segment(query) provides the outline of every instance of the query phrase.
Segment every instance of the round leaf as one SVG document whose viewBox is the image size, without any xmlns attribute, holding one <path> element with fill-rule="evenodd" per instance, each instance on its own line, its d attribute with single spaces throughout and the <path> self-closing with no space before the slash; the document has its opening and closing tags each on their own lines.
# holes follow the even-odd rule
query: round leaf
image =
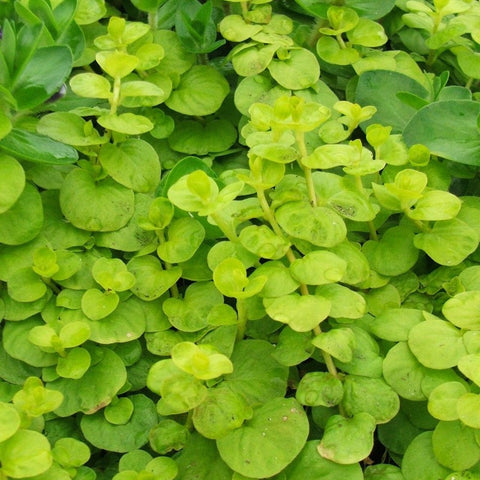
<svg viewBox="0 0 480 480">
<path fill-rule="evenodd" d="M 203 65 L 197 65 L 193 67 L 181 77 L 179 85 L 173 91 L 171 95 L 166 101 L 166 105 L 174 111 L 188 115 L 204 116 L 214 113 L 219 109 L 230 89 L 228 83 L 222 75 L 212 67 Z"/>
<path fill-rule="evenodd" d="M 342 399 L 344 392 L 342 382 L 337 378 L 327 372 L 309 372 L 300 379 L 295 396 L 301 404 L 309 406 L 319 406 L 332 407 L 339 404 Z"/>
<path fill-rule="evenodd" d="M 374 417 L 368 413 L 364 412 L 359 412 L 349 419 L 339 415 L 334 415 L 329 418 L 326 425 L 323 437 L 317 448 L 321 456 L 340 464 L 353 464 L 362 460 L 369 455 L 373 447 L 373 435 L 376 425 Z"/>
<path fill-rule="evenodd" d="M 25 185 L 25 174 L 23 168 L 16 159 L 8 155 L 0 154 L 0 202 L 0 214 L 6 212 L 17 201 L 24 189 Z"/>
<path fill-rule="evenodd" d="M 48 470 L 52 463 L 52 458 L 50 444 L 45 436 L 38 432 L 31 430 L 19 430 L 11 437 L 2 443 L 0 455 L 2 466 L 2 473 L 8 477 L 17 478 L 23 478 L 38 475 Z"/>
<path fill-rule="evenodd" d="M 72 224 L 78 228 L 91 231 L 114 231 L 124 226 L 134 213 L 134 195 L 132 191 L 118 184 L 110 178 L 99 181 L 95 181 L 87 171 L 76 167 L 67 175 L 60 191 L 60 203 L 63 214 Z"/>
<path fill-rule="evenodd" d="M 465 385 L 459 382 L 447 382 L 439 385 L 431 391 L 428 400 L 428 412 L 435 418 L 445 421 L 453 421 L 458 419 L 457 404 L 458 399 L 468 391 Z"/>
<path fill-rule="evenodd" d="M 307 439 L 309 429 L 307 416 L 298 402 L 292 398 L 275 398 L 254 411 L 252 419 L 247 421 L 239 428 L 217 440 L 217 446 L 221 457 L 233 470 L 247 477 L 270 477 L 280 472 L 298 455 L 304 446 Z M 263 445 L 263 449 L 258 449 L 258 445 Z"/>
<path fill-rule="evenodd" d="M 141 447 L 147 443 L 150 429 L 157 424 L 158 418 L 153 401 L 144 395 L 139 394 L 128 397 L 133 406 L 133 412 L 131 417 L 127 423 L 116 425 L 108 422 L 104 416 L 103 412 L 98 412 L 92 415 L 86 415 L 81 418 L 80 426 L 83 434 L 90 443 L 98 448 L 121 453 L 128 452 Z"/>
<path fill-rule="evenodd" d="M 0 402 L 0 442 L 3 442 L 14 435 L 20 427 L 21 420 L 20 415 L 15 407 L 11 403 Z"/>
<path fill-rule="evenodd" d="M 102 165 L 110 176 L 119 183 L 138 192 L 152 192 L 157 186 L 160 180 L 160 164 L 157 153 L 149 143 L 140 139 L 131 138 L 122 143 L 118 143 L 114 145 L 109 143 L 103 146 L 99 153 L 99 160 Z"/>
</svg>

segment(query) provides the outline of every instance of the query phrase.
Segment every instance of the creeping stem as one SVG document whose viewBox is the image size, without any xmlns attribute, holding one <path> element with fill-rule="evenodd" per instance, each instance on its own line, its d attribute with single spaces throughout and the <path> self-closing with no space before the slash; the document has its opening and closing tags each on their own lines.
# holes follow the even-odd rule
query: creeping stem
<svg viewBox="0 0 480 480">
<path fill-rule="evenodd" d="M 303 159 L 308 156 L 308 152 L 306 146 L 305 140 L 305 136 L 304 132 L 295 132 L 296 140 L 300 155 L 299 163 L 304 173 L 308 191 L 309 199 L 312 206 L 315 207 L 319 204 L 318 203 L 312 176 L 312 170 L 304 165 Z"/>
</svg>

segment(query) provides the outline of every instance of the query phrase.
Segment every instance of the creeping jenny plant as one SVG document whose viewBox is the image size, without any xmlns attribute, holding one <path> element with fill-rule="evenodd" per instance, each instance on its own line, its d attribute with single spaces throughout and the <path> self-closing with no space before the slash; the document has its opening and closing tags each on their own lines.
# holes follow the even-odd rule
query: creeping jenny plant
<svg viewBox="0 0 480 480">
<path fill-rule="evenodd" d="M 0 480 L 231 480 L 254 479 L 297 480 L 449 480 L 480 479 L 480 258 L 479 142 L 480 10 L 479 0 L 319 0 L 272 1 L 266 0 L 132 0 L 128 3 L 102 0 L 25 0 L 0 3 L 0 338 Z"/>
</svg>

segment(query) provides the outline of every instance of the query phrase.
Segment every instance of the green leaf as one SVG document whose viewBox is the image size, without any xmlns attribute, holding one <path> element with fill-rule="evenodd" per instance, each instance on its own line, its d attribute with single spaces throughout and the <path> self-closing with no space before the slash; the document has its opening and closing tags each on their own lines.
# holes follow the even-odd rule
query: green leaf
<svg viewBox="0 0 480 480">
<path fill-rule="evenodd" d="M 188 115 L 204 116 L 214 113 L 219 109 L 230 89 L 228 84 L 223 75 L 212 67 L 203 65 L 196 65 L 181 77 L 180 82 L 165 103 L 171 110 Z"/>
<path fill-rule="evenodd" d="M 99 320 L 106 317 L 115 311 L 119 303 L 119 296 L 114 292 L 103 292 L 98 289 L 89 289 L 83 294 L 81 305 L 82 311 L 90 320 Z"/>
<path fill-rule="evenodd" d="M 354 45 L 361 45 L 365 47 L 378 47 L 383 45 L 387 42 L 388 38 L 381 24 L 366 18 L 359 18 L 357 25 L 346 33 L 349 42 Z"/>
<path fill-rule="evenodd" d="M 294 293 L 271 299 L 265 299 L 264 303 L 267 312 L 270 317 L 275 320 L 289 325 L 294 330 L 300 332 L 305 332 L 313 329 L 319 325 L 328 316 L 331 306 L 330 301 L 320 296 L 310 295 L 305 296 Z"/>
<path fill-rule="evenodd" d="M 281 227 L 290 235 L 296 238 L 308 241 L 316 246 L 325 247 L 331 247 L 337 245 L 345 239 L 346 233 L 346 227 L 341 217 L 329 208 L 325 207 L 313 207 L 305 202 L 295 201 L 287 203 L 276 210 L 276 218 Z"/>
<path fill-rule="evenodd" d="M 4 213 L 15 204 L 25 187 L 25 173 L 22 166 L 16 159 L 8 155 L 0 154 L 0 179 L 1 184 L 0 189 L 0 214 Z"/>
<path fill-rule="evenodd" d="M 104 257 L 100 257 L 94 264 L 92 270 L 92 274 L 95 280 L 107 291 L 124 291 L 129 289 L 135 284 L 135 278 L 133 274 L 127 270 L 127 267 L 123 261 L 117 258 L 112 259 Z"/>
<path fill-rule="evenodd" d="M 435 369 L 445 369 L 456 366 L 460 358 L 467 354 L 463 343 L 461 331 L 449 323 L 432 316 L 412 327 L 409 333 L 408 341 L 408 345 L 411 351 L 424 366 Z"/>
<path fill-rule="evenodd" d="M 386 308 L 381 314 L 376 316 L 369 324 L 369 330 L 378 337 L 392 342 L 407 341 L 408 339 L 408 335 L 412 327 L 425 320 L 422 311 L 416 309 L 401 307 L 403 308 Z"/>
<path fill-rule="evenodd" d="M 66 437 L 58 439 L 55 443 L 52 452 L 54 460 L 65 467 L 79 467 L 86 463 L 90 458 L 90 449 L 87 444 L 74 438 Z"/>
<path fill-rule="evenodd" d="M 351 47 L 341 48 L 337 41 L 333 37 L 323 36 L 317 41 L 316 50 L 319 57 L 326 62 L 337 65 L 351 65 L 361 58 L 359 53 L 355 48 Z"/>
<path fill-rule="evenodd" d="M 220 353 L 211 345 L 197 345 L 192 342 L 179 342 L 171 350 L 171 356 L 172 360 L 177 367 L 199 379 L 204 380 L 212 379 L 233 372 L 233 367 L 232 362 L 224 355 Z"/>
<path fill-rule="evenodd" d="M 113 425 L 125 425 L 131 418 L 134 411 L 134 404 L 129 397 L 121 397 L 114 399 L 105 409 L 103 413 L 106 421 Z"/>
<path fill-rule="evenodd" d="M 440 421 L 433 432 L 432 437 L 432 445 L 434 454 L 437 460 L 441 465 L 453 470 L 466 470 L 474 466 L 480 459 L 480 447 L 476 441 L 474 429 L 464 425 L 459 421 Z"/>
<path fill-rule="evenodd" d="M 112 98 L 111 84 L 109 80 L 101 75 L 93 73 L 80 73 L 71 78 L 69 83 L 72 90 L 75 94 L 82 97 L 93 98 L 108 99 Z"/>
<path fill-rule="evenodd" d="M 90 443 L 98 448 L 121 453 L 128 452 L 141 447 L 147 443 L 149 431 L 157 424 L 158 418 L 153 401 L 141 393 L 124 398 L 131 401 L 133 408 L 133 412 L 128 422 L 121 424 L 111 424 L 105 417 L 103 412 L 98 412 L 91 415 L 84 415 L 81 420 L 80 425 L 83 434 Z"/>
<path fill-rule="evenodd" d="M 383 363 L 383 374 L 386 381 L 401 397 L 414 401 L 420 401 L 426 398 L 421 387 L 422 382 L 426 375 L 427 370 L 416 358 L 410 350 L 406 342 L 399 342 L 388 351 Z"/>
<path fill-rule="evenodd" d="M 343 382 L 344 393 L 341 403 L 345 413 L 349 417 L 362 412 L 367 412 L 374 418 L 377 424 L 382 424 L 388 422 L 397 415 L 400 407 L 400 402 L 398 394 L 382 379 L 363 377 L 365 376 L 348 375 Z"/>
<path fill-rule="evenodd" d="M 157 425 L 150 431 L 149 438 L 149 444 L 154 451 L 163 455 L 173 450 L 182 450 L 186 443 L 190 435 L 190 433 L 185 426 L 171 419 L 160 419 Z"/>
<path fill-rule="evenodd" d="M 26 430 L 20 429 L 14 435 L 2 443 L 2 447 L 0 455 L 2 466 L 2 473 L 13 478 L 23 478 L 38 475 L 48 470 L 52 463 L 52 458 L 50 445 L 46 437 L 40 433 L 32 430 Z"/>
<path fill-rule="evenodd" d="M 154 191 L 160 180 L 160 174 L 161 170 L 158 155 L 152 146 L 144 140 L 132 138 L 122 143 L 112 144 L 105 144 L 100 150 L 98 157 L 100 162 L 108 174 L 116 181 L 122 185 L 135 191 L 145 193 Z"/>
<path fill-rule="evenodd" d="M 480 165 L 480 146 L 476 121 L 480 113 L 480 107 L 477 102 L 466 100 L 447 100 L 449 101 L 434 102 L 418 111 L 411 119 L 405 127 L 403 134 L 405 142 L 409 146 L 420 143 L 426 146 L 434 154 L 453 161 L 469 165 Z"/>
<path fill-rule="evenodd" d="M 432 478 L 444 478 L 452 471 L 439 464 L 434 454 L 432 444 L 432 431 L 421 432 L 417 437 L 415 437 L 409 445 L 402 461 L 402 472 L 406 480 L 428 480 Z"/>
<path fill-rule="evenodd" d="M 480 401 L 480 395 L 473 393 L 465 393 L 458 398 L 456 406 L 459 420 L 464 424 L 474 429 L 480 429 L 480 417 L 479 413 Z"/>
<path fill-rule="evenodd" d="M 459 213 L 461 206 L 461 199 L 450 193 L 438 190 L 432 190 L 424 193 L 422 197 L 415 203 L 414 207 L 406 212 L 409 217 L 416 220 L 425 221 L 450 220 L 454 218 Z"/>
<path fill-rule="evenodd" d="M 293 278 L 288 268 L 280 261 L 267 261 L 256 268 L 252 274 L 252 278 L 259 276 L 266 276 L 267 280 L 260 294 L 264 297 L 277 297 L 294 292 L 299 287 L 299 283 L 295 280 Z"/>
<path fill-rule="evenodd" d="M 287 466 L 284 472 L 288 480 L 314 480 L 318 479 L 327 480 L 337 480 L 341 478 L 343 480 L 363 480 L 363 475 L 360 464 L 344 465 L 330 461 L 319 455 L 317 448 L 317 440 L 309 440 L 298 456 Z M 382 480 L 387 480 L 386 478 L 382 477 Z"/>
<path fill-rule="evenodd" d="M 373 117 L 362 124 L 362 129 L 373 123 L 392 126 L 393 133 L 401 133 L 409 121 L 416 114 L 416 109 L 402 102 L 397 96 L 397 92 L 409 92 L 422 98 L 427 98 L 427 92 L 423 86 L 412 78 L 402 73 L 384 70 L 371 70 L 361 74 L 356 88 L 355 97 L 355 101 L 361 105 L 372 105 L 376 107 L 377 111 Z M 414 143 L 425 143 L 423 142 L 411 142 L 405 139 L 408 146 Z"/>
<path fill-rule="evenodd" d="M 268 66 L 272 60 L 279 46 L 274 44 L 268 44 L 264 45 L 253 42 L 241 45 L 231 52 L 232 58 L 232 64 L 235 71 L 239 76 L 248 77 L 262 73 Z"/>
<path fill-rule="evenodd" d="M 458 363 L 458 368 L 464 375 L 475 383 L 475 384 L 480 385 L 480 354 L 469 354 L 461 357 Z"/>
<path fill-rule="evenodd" d="M 260 257 L 270 259 L 280 259 L 285 255 L 290 246 L 288 242 L 274 233 L 268 226 L 264 225 L 259 226 L 251 225 L 242 229 L 242 230 L 239 236 L 240 243 L 248 250 Z"/>
<path fill-rule="evenodd" d="M 373 434 L 375 430 L 375 418 L 367 412 L 360 412 L 348 418 L 338 415 L 334 415 L 329 418 L 326 425 L 323 437 L 317 448 L 321 456 L 340 464 L 353 464 L 360 461 L 369 455 L 373 447 Z"/>
<path fill-rule="evenodd" d="M 473 290 L 472 291 L 460 292 L 451 298 L 447 299 L 442 308 L 442 313 L 451 323 L 460 328 L 470 330 L 478 330 L 480 326 L 480 316 L 479 312 L 480 302 L 480 292 Z"/>
<path fill-rule="evenodd" d="M 250 297 L 260 292 L 268 279 L 264 276 L 258 276 L 252 279 L 248 278 L 246 270 L 242 262 L 236 258 L 227 258 L 217 265 L 213 273 L 213 278 L 215 285 L 222 294 L 226 296 L 242 299 Z"/>
<path fill-rule="evenodd" d="M 294 398 L 274 398 L 255 410 L 252 419 L 245 422 L 243 426 L 217 440 L 217 446 L 221 457 L 233 470 L 245 476 L 252 477 L 269 477 L 278 473 L 291 463 L 304 447 L 308 434 L 308 422 L 305 412 Z M 256 447 L 260 444 L 265 445 L 264 449 L 260 450 Z"/>
<path fill-rule="evenodd" d="M 435 418 L 445 421 L 453 421 L 458 419 L 459 415 L 457 411 L 457 402 L 461 396 L 468 392 L 466 387 L 463 383 L 452 381 L 454 382 L 446 382 L 435 387 L 431 392 L 428 399 L 428 412 Z"/>
<path fill-rule="evenodd" d="M 17 102 L 17 106 L 19 110 L 28 110 L 42 103 L 58 91 L 71 71 L 72 63 L 72 55 L 70 49 L 64 45 L 56 45 L 54 46 L 48 46 L 37 49 L 29 59 L 28 63 L 21 69 L 12 86 L 12 92 Z"/>
<path fill-rule="evenodd" d="M 290 270 L 292 277 L 300 283 L 311 285 L 319 285 L 335 283 L 342 279 L 346 271 L 347 266 L 346 261 L 341 258 L 337 255 L 326 250 L 319 250 L 308 253 L 301 258 L 294 260 L 290 266 Z"/>
<path fill-rule="evenodd" d="M 101 51 L 96 54 L 96 61 L 104 71 L 112 77 L 120 79 L 131 73 L 137 66 L 139 62 L 138 57 L 119 51 Z"/>
<path fill-rule="evenodd" d="M 366 312 L 366 302 L 363 296 L 356 292 L 342 285 L 335 283 L 318 286 L 315 291 L 315 294 L 330 300 L 331 306 L 329 316 L 335 318 L 361 318 Z"/>
<path fill-rule="evenodd" d="M 83 348 L 74 348 L 69 351 L 65 357 L 60 357 L 57 364 L 56 371 L 58 375 L 64 378 L 78 379 L 82 377 L 91 365 L 91 357 L 87 350 Z"/>
<path fill-rule="evenodd" d="M 18 430 L 21 423 L 21 419 L 20 415 L 15 406 L 9 403 L 0 402 L 0 441 L 3 442 L 14 435 Z"/>
<path fill-rule="evenodd" d="M 402 226 L 395 226 L 388 229 L 378 241 L 371 240 L 364 243 L 362 250 L 365 255 L 368 259 L 371 266 L 376 272 L 382 275 L 395 276 L 408 272 L 416 263 L 419 255 L 418 249 L 415 247 L 414 242 L 415 235 L 410 229 Z"/>
<path fill-rule="evenodd" d="M 140 135 L 150 131 L 155 127 L 148 117 L 131 113 L 112 114 L 110 113 L 99 116 L 97 120 L 101 126 L 109 130 L 129 135 Z"/>
<path fill-rule="evenodd" d="M 158 256 L 163 260 L 169 263 L 180 263 L 189 260 L 195 253 L 205 238 L 205 230 L 200 222 L 190 217 L 185 217 L 173 221 L 168 227 L 167 234 L 169 239 L 159 244 L 157 251 Z"/>
<path fill-rule="evenodd" d="M 35 238 L 41 230 L 44 218 L 40 194 L 33 185 L 26 183 L 22 193 L 16 202 L 6 211 L 0 214 L 0 242 L 9 245 L 17 245 L 26 243 Z"/>
<path fill-rule="evenodd" d="M 356 345 L 356 339 L 353 330 L 347 327 L 343 328 L 339 327 L 319 334 L 312 339 L 312 344 L 340 361 L 348 363 L 352 361 L 353 357 L 353 353 Z"/>
<path fill-rule="evenodd" d="M 67 417 L 77 412 L 82 412 L 88 414 L 92 414 L 109 404 L 113 398 L 124 384 L 127 377 L 126 370 L 123 362 L 120 357 L 111 350 L 106 348 L 93 347 L 93 351 L 89 349 L 92 357 L 97 358 L 97 362 L 94 363 L 80 379 L 59 378 L 47 384 L 48 388 L 63 393 L 64 399 L 63 403 L 56 409 L 55 413 L 62 417 Z"/>
<path fill-rule="evenodd" d="M 214 153 L 226 151 L 234 144 L 237 137 L 237 133 L 231 122 L 226 119 L 208 119 L 204 123 L 196 120 L 182 120 L 176 123 L 174 130 L 168 138 L 168 142 L 171 148 L 175 151 L 192 155 L 205 155 L 209 153 Z"/>
<path fill-rule="evenodd" d="M 218 26 L 220 33 L 226 40 L 234 42 L 242 42 L 250 38 L 261 31 L 263 27 L 257 24 L 248 23 L 243 19 L 241 15 L 234 14 L 223 17 Z"/>
<path fill-rule="evenodd" d="M 225 378 L 224 382 L 230 389 L 244 397 L 250 405 L 254 406 L 263 404 L 276 397 L 284 397 L 287 388 L 288 368 L 277 361 L 273 356 L 275 349 L 270 343 L 262 340 L 254 340 L 250 339 L 237 343 L 232 354 L 231 359 L 234 366 L 233 372 Z"/>
<path fill-rule="evenodd" d="M 18 128 L 13 128 L 7 136 L 0 140 L 0 149 L 13 156 L 36 163 L 51 165 L 59 165 L 75 163 L 78 159 L 78 154 L 76 150 L 70 146 L 64 144 L 42 135 Z"/>
<path fill-rule="evenodd" d="M 130 297 L 128 300 L 121 302 L 115 310 L 107 316 L 98 321 L 88 321 L 91 331 L 90 340 L 102 344 L 108 344 L 129 342 L 138 338 L 145 332 L 147 311 L 143 308 L 142 302 L 134 297 Z"/>
<path fill-rule="evenodd" d="M 297 332 L 287 326 L 282 329 L 279 335 L 275 351 L 273 355 L 275 359 L 283 365 L 288 366 L 298 365 L 308 359 L 312 354 L 314 350 L 314 347 L 311 343 L 311 332 Z"/>
<path fill-rule="evenodd" d="M 277 81 L 283 88 L 294 90 L 299 90 L 311 87 L 317 82 L 320 74 L 320 68 L 317 60 L 314 54 L 309 50 L 302 48 L 296 48 L 288 51 L 288 56 L 284 59 L 273 59 L 267 67 L 273 79 Z"/>
<path fill-rule="evenodd" d="M 174 267 L 169 270 L 164 270 L 158 258 L 154 257 L 150 255 L 133 257 L 128 264 L 129 271 L 133 273 L 136 279 L 135 285 L 130 290 L 139 298 L 146 301 L 151 301 L 158 298 L 177 282 L 180 277 L 182 272 L 180 267 Z"/>
<path fill-rule="evenodd" d="M 8 284 L 8 294 L 15 300 L 21 302 L 34 302 L 44 296 L 47 291 L 47 287 L 43 280 L 29 267 L 17 270 L 9 279 Z"/>
<path fill-rule="evenodd" d="M 301 379 L 297 387 L 295 397 L 302 405 L 311 406 L 319 406 L 332 407 L 339 404 L 344 394 L 342 382 L 337 378 L 327 372 L 307 372 Z"/>
<path fill-rule="evenodd" d="M 441 265 L 454 266 L 460 263 L 478 247 L 479 238 L 477 234 L 469 225 L 458 219 L 454 218 L 455 219 L 436 222 L 431 230 L 424 233 L 420 233 L 415 236 L 414 241 L 415 246 L 424 251 L 434 260 Z"/>
<path fill-rule="evenodd" d="M 134 210 L 134 195 L 132 191 L 118 184 L 110 178 L 97 181 L 93 178 L 88 171 L 79 168 L 75 168 L 67 175 L 60 191 L 60 203 L 63 214 L 72 224 L 78 228 L 91 231 L 113 231 L 125 226 L 133 214 Z"/>
<path fill-rule="evenodd" d="M 194 409 L 192 418 L 195 429 L 205 437 L 211 439 L 221 438 L 230 432 L 242 426 L 245 420 L 252 418 L 253 413 L 252 408 L 248 405 L 243 397 L 227 388 L 218 387 L 214 389 L 209 390 L 207 397 L 201 404 Z"/>
</svg>

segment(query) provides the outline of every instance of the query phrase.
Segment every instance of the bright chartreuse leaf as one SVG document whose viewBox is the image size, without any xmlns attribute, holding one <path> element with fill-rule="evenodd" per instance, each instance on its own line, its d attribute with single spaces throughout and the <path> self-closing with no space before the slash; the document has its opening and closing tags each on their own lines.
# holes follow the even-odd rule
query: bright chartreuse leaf
<svg viewBox="0 0 480 480">
<path fill-rule="evenodd" d="M 283 258 L 290 246 L 290 244 L 283 238 L 274 233 L 268 226 L 264 225 L 258 226 L 254 225 L 250 225 L 241 230 L 239 237 L 239 241 L 246 249 L 260 257 L 274 260 Z"/>
<path fill-rule="evenodd" d="M 332 247 L 338 244 L 344 240 L 346 235 L 346 229 L 345 224 L 340 216 L 329 208 L 325 207 L 312 207 L 308 203 L 301 201 L 293 201 L 285 204 L 277 209 L 276 214 L 276 218 L 281 227 L 291 236 L 307 241 L 317 246 L 324 247 Z"/>
<path fill-rule="evenodd" d="M 300 332 L 305 332 L 316 328 L 320 323 L 326 319 L 330 311 L 331 305 L 330 301 L 320 296 L 314 295 L 300 295 L 296 293 L 292 293 L 271 299 L 265 299 L 264 303 L 267 312 L 270 317 L 275 320 L 289 325 L 294 330 Z"/>
<path fill-rule="evenodd" d="M 259 276 L 252 278 L 248 278 L 246 269 L 241 261 L 236 258 L 227 258 L 217 265 L 213 273 L 213 279 L 216 287 L 225 296 L 241 299 L 250 297 L 260 292 L 268 279 L 264 276 Z"/>
<path fill-rule="evenodd" d="M 135 278 L 133 274 L 129 272 L 125 263 L 121 260 L 117 258 L 112 258 L 100 257 L 93 265 L 92 270 L 92 274 L 96 282 L 98 283 L 107 291 L 121 292 L 130 289 L 135 283 Z"/>
<path fill-rule="evenodd" d="M 375 418 L 370 414 L 362 411 L 353 415 L 352 417 L 346 418 L 340 415 L 333 415 L 328 419 L 322 439 L 317 448 L 321 456 L 336 463 L 343 464 L 353 464 L 358 462 L 368 456 L 373 447 L 373 435 L 375 428 Z"/>
<path fill-rule="evenodd" d="M 478 309 L 480 305 L 480 292 L 477 290 L 470 290 L 472 291 L 460 292 L 446 300 L 442 307 L 442 313 L 451 323 L 460 328 L 470 330 L 477 330 L 480 326 L 480 315 Z"/>
<path fill-rule="evenodd" d="M 474 429 L 463 424 L 459 421 L 440 421 L 433 432 L 432 437 L 432 442 L 433 452 L 438 462 L 443 466 L 455 471 L 466 470 L 474 466 L 480 459 L 480 447 L 477 442 Z"/>
<path fill-rule="evenodd" d="M 47 471 L 53 462 L 50 444 L 47 438 L 42 434 L 36 431 L 20 429 L 12 436 L 3 442 L 0 454 L 1 468 L 2 474 L 12 478 L 19 478 L 32 477 Z"/>
<path fill-rule="evenodd" d="M 346 271 L 347 267 L 346 261 L 341 258 L 337 255 L 327 250 L 318 250 L 306 254 L 301 258 L 294 260 L 290 266 L 290 271 L 294 279 L 301 283 L 309 285 L 321 285 L 334 283 L 340 281 L 343 277 Z"/>
<path fill-rule="evenodd" d="M 350 363 L 353 359 L 353 355 L 356 345 L 356 340 L 355 335 L 352 329 L 347 327 L 337 327 L 325 332 L 321 332 L 312 339 L 312 344 L 342 362 Z"/>
<path fill-rule="evenodd" d="M 369 330 L 375 335 L 380 338 L 394 342 L 403 341 L 407 341 L 409 333 L 412 327 L 425 320 L 422 311 L 416 309 L 401 307 L 403 308 L 389 308 L 384 310 L 381 314 L 376 316 L 369 324 Z"/>
<path fill-rule="evenodd" d="M 233 369 L 232 362 L 224 355 L 218 352 L 213 346 L 201 344 L 197 345 L 192 342 L 180 342 L 173 347 L 171 351 L 171 356 L 172 360 L 177 367 L 186 372 L 191 374 L 195 377 L 202 380 L 209 380 L 225 374 L 232 373 Z"/>
<path fill-rule="evenodd" d="M 83 294 L 81 304 L 82 312 L 91 320 L 100 320 L 106 317 L 115 311 L 119 303 L 119 295 L 115 292 L 103 292 L 97 288 L 89 289 Z"/>
<path fill-rule="evenodd" d="M 457 402 L 461 396 L 468 392 L 467 387 L 459 382 L 454 381 L 443 383 L 434 388 L 430 393 L 428 400 L 428 412 L 435 418 L 445 421 L 453 421 L 458 419 L 459 417 L 457 410 Z"/>
<path fill-rule="evenodd" d="M 300 404 L 293 398 L 275 398 L 254 410 L 252 419 L 248 420 L 239 428 L 217 440 L 217 446 L 221 457 L 233 470 L 245 476 L 270 477 L 278 473 L 291 463 L 304 447 L 308 434 L 308 419 Z M 264 449 L 258 449 L 259 442 L 264 445 Z"/>
<path fill-rule="evenodd" d="M 277 81 L 283 88 L 294 90 L 299 90 L 308 88 L 314 85 L 318 80 L 320 73 L 320 68 L 317 60 L 314 54 L 310 51 L 306 49 L 297 47 L 289 50 L 285 58 L 278 59 L 274 58 L 267 67 L 273 79 Z"/>
<path fill-rule="evenodd" d="M 315 290 L 315 294 L 330 300 L 331 306 L 329 316 L 335 318 L 361 318 L 366 312 L 366 302 L 364 297 L 357 292 L 337 283 L 331 283 L 318 286 Z"/>
<path fill-rule="evenodd" d="M 154 125 L 148 117 L 128 112 L 128 113 L 115 114 L 110 113 L 99 116 L 97 120 L 100 125 L 106 129 L 129 135 L 140 135 L 150 131 L 154 128 Z"/>
<path fill-rule="evenodd" d="M 460 396 L 457 400 L 456 407 L 458 415 L 459 420 L 464 424 L 474 429 L 478 430 L 480 427 L 480 417 L 479 413 L 480 401 L 480 395 L 473 393 L 467 392 Z"/>
<path fill-rule="evenodd" d="M 475 353 L 473 354 L 469 354 L 462 357 L 460 359 L 458 362 L 458 368 L 464 375 L 475 383 L 475 384 L 480 385 L 480 354 Z"/>
<path fill-rule="evenodd" d="M 186 72 L 181 78 L 179 83 L 165 103 L 171 109 L 177 112 L 187 115 L 203 116 L 211 114 L 215 112 L 219 109 L 230 89 L 228 83 L 221 73 L 211 66 L 201 65 L 196 65 Z"/>
<path fill-rule="evenodd" d="M 416 235 L 414 239 L 414 245 L 418 248 L 424 251 L 434 260 L 441 265 L 454 266 L 460 263 L 478 247 L 479 240 L 476 231 L 460 219 L 455 218 L 450 220 L 439 221 L 434 224 L 431 230 Z"/>
<path fill-rule="evenodd" d="M 134 213 L 134 196 L 133 191 L 126 188 L 108 177 L 102 180 L 96 181 L 86 169 L 75 168 L 67 175 L 60 191 L 60 206 L 65 217 L 76 227 L 84 230 L 105 232 L 117 230 L 125 225 Z"/>
<path fill-rule="evenodd" d="M 14 435 L 20 427 L 21 422 L 21 418 L 19 413 L 15 407 L 11 403 L 0 402 L 0 442 L 3 442 Z"/>
<path fill-rule="evenodd" d="M 75 94 L 82 97 L 93 98 L 108 99 L 112 98 L 111 84 L 109 80 L 101 75 L 93 73 L 81 73 L 71 78 L 70 83 L 70 87 Z"/>
<path fill-rule="evenodd" d="M 57 363 L 56 370 L 57 374 L 64 378 L 80 379 L 86 372 L 91 364 L 91 357 L 87 349 L 79 347 L 80 348 L 74 348 L 68 351 L 65 357 L 60 357 Z"/>
<path fill-rule="evenodd" d="M 0 193 L 0 214 L 5 212 L 14 205 L 22 193 L 25 187 L 25 173 L 20 163 L 13 157 L 4 154 L 0 154 L 0 179 L 1 184 Z"/>
</svg>

